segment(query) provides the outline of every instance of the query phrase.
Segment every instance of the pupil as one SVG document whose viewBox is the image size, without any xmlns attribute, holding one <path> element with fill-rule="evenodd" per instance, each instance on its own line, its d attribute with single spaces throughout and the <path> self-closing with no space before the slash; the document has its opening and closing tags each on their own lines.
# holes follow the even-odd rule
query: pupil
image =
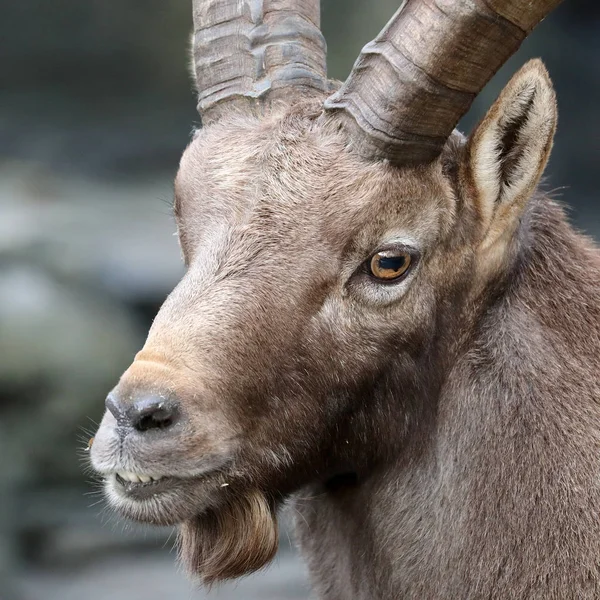
<svg viewBox="0 0 600 600">
<path fill-rule="evenodd" d="M 391 257 L 381 257 L 379 260 L 379 267 L 383 270 L 399 271 L 402 270 L 406 262 L 406 256 L 393 256 Z"/>
</svg>

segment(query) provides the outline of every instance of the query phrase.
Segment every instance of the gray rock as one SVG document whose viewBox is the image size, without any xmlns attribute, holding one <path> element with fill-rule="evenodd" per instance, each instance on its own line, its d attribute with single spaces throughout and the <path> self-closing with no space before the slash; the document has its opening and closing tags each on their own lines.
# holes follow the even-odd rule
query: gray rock
<svg viewBox="0 0 600 600">
<path fill-rule="evenodd" d="M 2 391 L 0 435 L 5 455 L 12 457 L 5 476 L 22 481 L 36 481 L 60 478 L 79 479 L 80 467 L 75 448 L 83 445 L 84 427 L 95 428 L 89 417 L 99 417 L 103 407 L 103 399 L 140 346 L 142 334 L 131 315 L 113 300 L 70 283 L 66 284 L 39 267 L 14 264 L 0 267 L 0 387 Z"/>
</svg>

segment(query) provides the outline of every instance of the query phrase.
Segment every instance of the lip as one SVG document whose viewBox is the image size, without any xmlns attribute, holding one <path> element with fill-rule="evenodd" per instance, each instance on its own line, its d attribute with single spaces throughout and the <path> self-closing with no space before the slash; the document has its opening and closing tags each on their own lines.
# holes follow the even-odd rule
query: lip
<svg viewBox="0 0 600 600">
<path fill-rule="evenodd" d="M 163 477 L 156 481 L 144 482 L 135 482 L 127 481 L 122 478 L 116 473 L 110 476 L 116 491 L 133 500 L 144 500 L 174 489 L 178 483 L 182 483 L 184 480 L 173 477 Z"/>
</svg>

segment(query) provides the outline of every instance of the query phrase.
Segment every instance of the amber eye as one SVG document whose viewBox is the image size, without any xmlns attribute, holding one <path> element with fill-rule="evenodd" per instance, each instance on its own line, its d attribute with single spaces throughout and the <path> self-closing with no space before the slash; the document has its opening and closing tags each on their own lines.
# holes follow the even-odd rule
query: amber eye
<svg viewBox="0 0 600 600">
<path fill-rule="evenodd" d="M 391 282 L 400 278 L 409 270 L 412 260 L 411 253 L 401 250 L 384 250 L 374 254 L 370 260 L 369 265 L 370 274 L 376 279 L 387 282 Z"/>
</svg>

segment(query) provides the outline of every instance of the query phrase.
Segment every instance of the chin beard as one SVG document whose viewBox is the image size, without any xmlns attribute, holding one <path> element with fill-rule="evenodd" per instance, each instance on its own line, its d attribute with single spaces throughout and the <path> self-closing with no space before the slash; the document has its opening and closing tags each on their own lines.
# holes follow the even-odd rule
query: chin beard
<svg viewBox="0 0 600 600">
<path fill-rule="evenodd" d="M 251 490 L 229 499 L 224 503 L 182 523 L 179 532 L 179 553 L 182 563 L 191 574 L 200 577 L 205 584 L 210 585 L 217 582 L 249 574 L 267 565 L 275 556 L 278 546 L 278 527 L 274 502 L 270 501 L 264 493 L 257 490 Z"/>
</svg>

